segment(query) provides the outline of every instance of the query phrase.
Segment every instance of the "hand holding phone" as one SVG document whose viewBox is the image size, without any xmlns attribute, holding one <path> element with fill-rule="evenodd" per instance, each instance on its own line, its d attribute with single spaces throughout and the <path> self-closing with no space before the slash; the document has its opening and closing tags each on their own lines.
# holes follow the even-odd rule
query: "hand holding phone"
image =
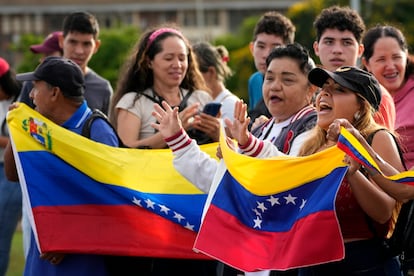
<svg viewBox="0 0 414 276">
<path fill-rule="evenodd" d="M 214 102 L 210 102 L 205 105 L 202 112 L 215 117 L 219 112 L 221 107 L 221 103 Z"/>
</svg>

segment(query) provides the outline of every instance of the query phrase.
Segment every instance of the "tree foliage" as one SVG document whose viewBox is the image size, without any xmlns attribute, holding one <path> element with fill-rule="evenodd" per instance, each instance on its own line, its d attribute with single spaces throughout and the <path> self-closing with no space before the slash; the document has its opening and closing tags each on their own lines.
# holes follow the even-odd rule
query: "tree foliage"
<svg viewBox="0 0 414 276">
<path fill-rule="evenodd" d="M 133 47 L 138 40 L 140 35 L 140 30 L 134 27 L 120 27 L 122 28 L 117 28 L 102 30 L 100 35 L 100 39 L 102 43 L 100 48 L 96 54 L 92 58 L 89 65 L 92 68 L 102 76 L 110 81 L 115 90 L 119 72 L 119 71 Z"/>
<path fill-rule="evenodd" d="M 234 72 L 234 75 L 226 81 L 226 87 L 235 94 L 246 102 L 248 103 L 248 80 L 251 74 L 256 71 L 252 55 L 250 51 L 249 45 L 252 40 L 252 37 L 255 25 L 259 18 L 259 16 L 253 16 L 245 19 L 239 30 L 234 34 L 229 34 L 218 38 L 212 43 L 216 45 L 225 45 L 229 52 L 231 58 L 228 64 Z"/>
</svg>

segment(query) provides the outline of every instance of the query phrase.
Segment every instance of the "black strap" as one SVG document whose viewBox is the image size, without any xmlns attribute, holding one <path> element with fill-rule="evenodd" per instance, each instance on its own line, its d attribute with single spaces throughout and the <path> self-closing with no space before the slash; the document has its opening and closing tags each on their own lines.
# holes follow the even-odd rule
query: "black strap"
<svg viewBox="0 0 414 276">
<path fill-rule="evenodd" d="M 398 139 L 387 129 L 385 128 L 381 128 L 374 131 L 375 132 L 370 133 L 366 139 L 366 140 L 370 146 L 372 143 L 372 141 L 374 137 L 377 132 L 382 130 L 386 131 L 391 134 L 396 144 L 400 158 L 401 161 L 404 169 L 407 170 L 408 170 L 405 163 L 403 156 L 403 152 L 399 144 L 399 143 Z"/>
<path fill-rule="evenodd" d="M 105 121 L 113 130 L 117 138 L 119 143 L 119 147 L 125 148 L 129 147 L 123 143 L 116 130 L 110 122 L 108 118 L 103 112 L 98 109 L 94 109 L 92 112 L 91 116 L 88 117 L 85 122 L 81 132 L 81 135 L 85 137 L 90 138 L 92 125 L 95 120 L 95 119 L 99 118 Z"/>
<path fill-rule="evenodd" d="M 380 128 L 369 134 L 366 139 L 369 145 L 373 145 L 372 144 L 373 139 L 377 132 L 382 130 L 386 131 L 391 134 L 396 144 L 400 158 L 400 159 L 405 170 L 407 170 L 406 167 L 402 153 L 402 151 L 398 141 L 396 137 L 391 133 L 390 133 L 388 129 L 384 128 Z M 367 215 L 366 216 L 366 220 L 369 228 L 376 238 L 379 238 L 379 236 L 374 225 L 374 223 L 372 219 Z"/>
<path fill-rule="evenodd" d="M 158 105 L 162 106 L 162 101 L 164 101 L 164 98 L 163 98 L 156 93 L 152 88 L 153 96 L 145 94 L 146 93 L 141 94 L 155 103 L 160 104 Z M 189 98 L 192 94 L 192 92 L 190 91 L 185 95 L 184 96 L 181 90 L 180 91 L 182 95 L 182 99 L 178 107 L 180 112 L 186 108 L 187 107 L 187 103 Z"/>
</svg>

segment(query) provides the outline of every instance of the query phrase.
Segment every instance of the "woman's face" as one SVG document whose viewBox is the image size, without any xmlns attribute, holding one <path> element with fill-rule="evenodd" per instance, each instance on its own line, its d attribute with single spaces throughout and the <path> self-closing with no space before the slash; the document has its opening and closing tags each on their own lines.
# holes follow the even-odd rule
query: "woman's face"
<svg viewBox="0 0 414 276">
<path fill-rule="evenodd" d="M 357 94 L 350 90 L 341 86 L 332 79 L 329 78 L 323 86 L 320 93 L 318 95 L 315 102 L 318 115 L 318 120 L 317 124 L 323 129 L 327 130 L 330 124 L 336 119 L 344 118 L 353 124 L 354 118 L 354 114 L 360 109 L 360 105 Z"/>
<path fill-rule="evenodd" d="M 271 61 L 265 73 L 263 85 L 263 96 L 266 106 L 273 117 L 278 121 L 283 121 L 289 118 L 311 102 L 312 96 L 315 91 L 315 87 L 309 84 L 307 76 L 300 69 L 297 62 L 291 58 L 287 57 L 283 57 L 281 58 L 276 58 Z"/>
<path fill-rule="evenodd" d="M 407 60 L 407 52 L 401 49 L 396 39 L 391 37 L 380 37 L 374 45 L 373 54 L 369 60 L 364 60 L 364 64 L 366 67 L 388 91 L 392 94 L 396 93 L 400 87 L 404 84 L 404 78 Z"/>
<path fill-rule="evenodd" d="M 161 41 L 162 47 L 162 51 L 158 53 L 154 56 L 154 60 L 150 61 L 149 67 L 153 70 L 154 78 L 154 85 L 157 86 L 157 85 L 171 87 L 179 86 L 183 80 L 187 72 L 188 66 L 188 53 L 187 48 L 183 40 L 175 36 L 170 36 Z"/>
</svg>

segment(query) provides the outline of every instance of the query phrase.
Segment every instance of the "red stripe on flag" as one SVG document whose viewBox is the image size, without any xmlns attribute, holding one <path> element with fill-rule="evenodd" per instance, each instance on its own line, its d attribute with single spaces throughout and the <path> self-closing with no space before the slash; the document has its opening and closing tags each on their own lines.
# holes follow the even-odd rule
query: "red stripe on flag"
<svg viewBox="0 0 414 276">
<path fill-rule="evenodd" d="M 322 211 L 308 216 L 296 222 L 289 232 L 272 232 L 255 230 L 242 224 L 230 214 L 210 204 L 210 208 L 204 220 L 195 244 L 195 248 L 231 266 L 244 271 L 254 271 L 264 269 L 286 270 L 292 268 L 307 266 L 342 259 L 344 255 L 342 240 L 337 221 L 333 211 Z M 214 231 L 208 231 L 204 233 L 205 229 L 214 229 Z"/>
<path fill-rule="evenodd" d="M 196 233 L 140 207 L 124 205 L 110 205 L 106 206 L 98 205 L 77 205 L 75 206 L 40 207 L 33 208 L 41 250 L 43 252 L 53 251 L 58 252 L 121 255 L 193 259 L 211 259 L 203 254 L 192 251 Z"/>
</svg>

